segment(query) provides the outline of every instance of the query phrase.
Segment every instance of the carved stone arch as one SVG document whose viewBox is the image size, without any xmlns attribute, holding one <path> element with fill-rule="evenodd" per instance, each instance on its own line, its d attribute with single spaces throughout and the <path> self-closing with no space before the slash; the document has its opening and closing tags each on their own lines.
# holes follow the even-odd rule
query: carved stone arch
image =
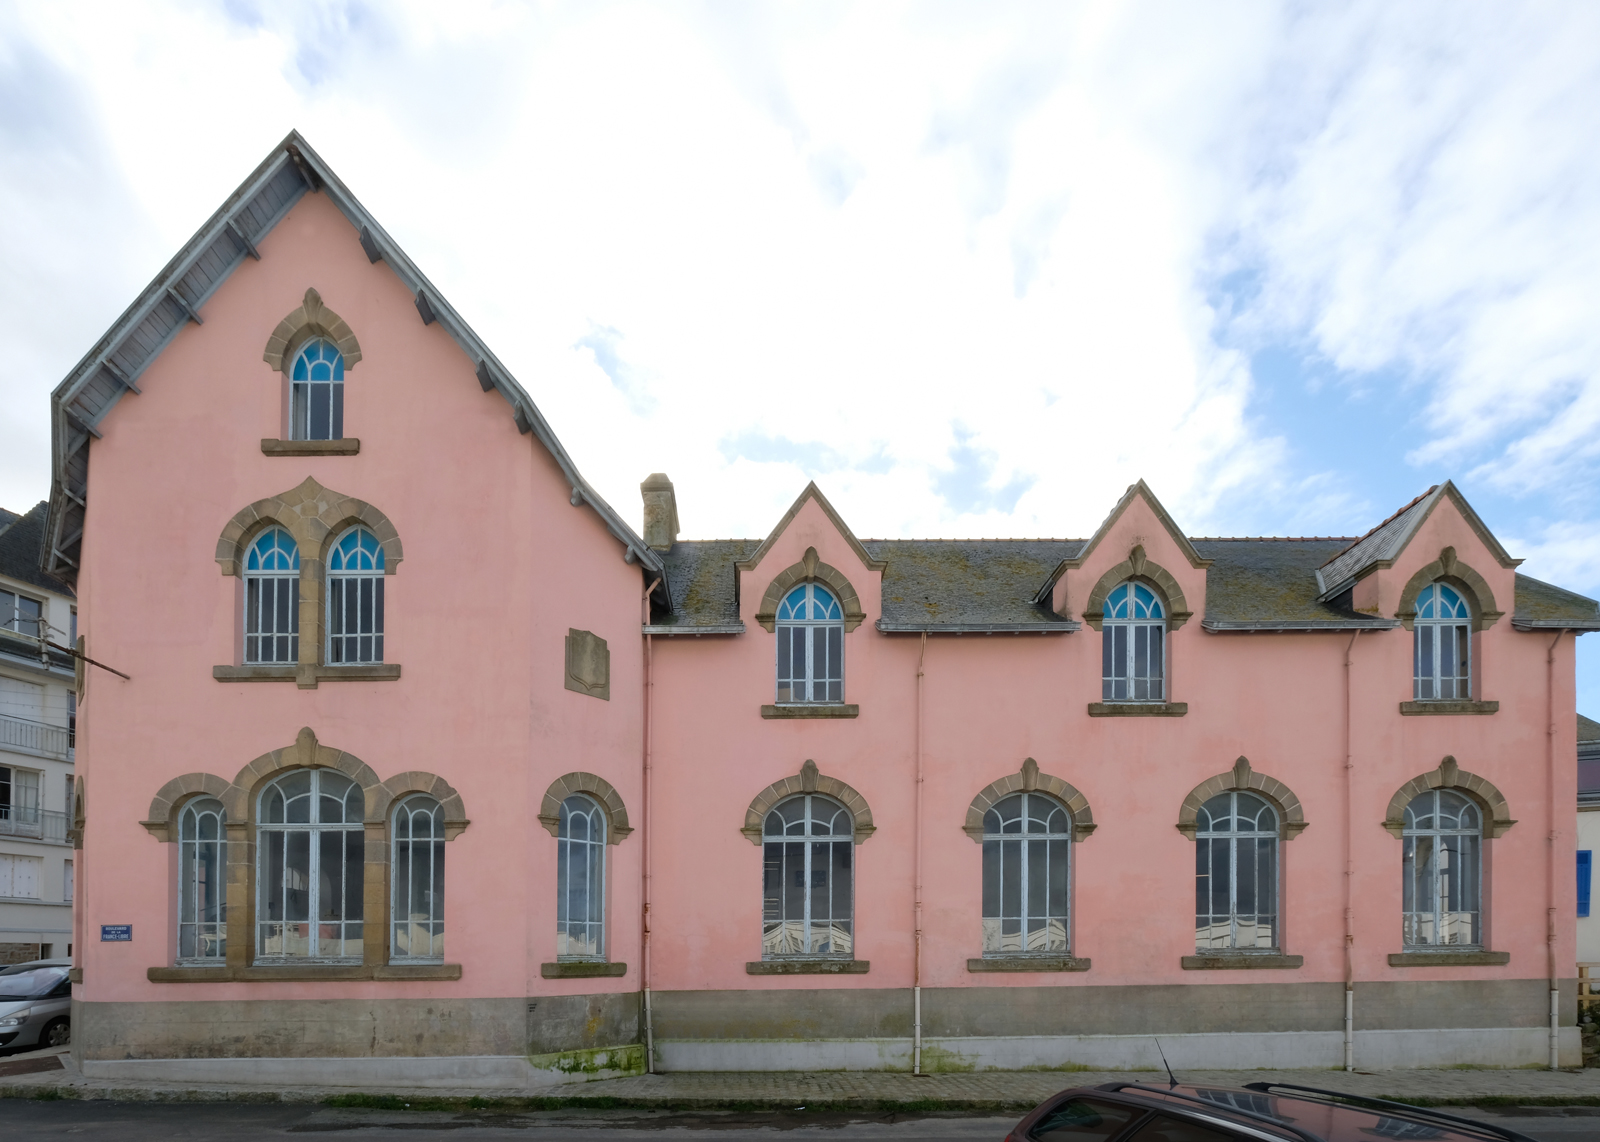
<svg viewBox="0 0 1600 1142">
<path fill-rule="evenodd" d="M 1396 616 L 1408 630 L 1414 629 L 1417 599 L 1423 590 L 1434 582 L 1443 581 L 1462 593 L 1473 613 L 1473 629 L 1480 631 L 1490 629 L 1503 614 L 1497 607 L 1492 590 L 1482 575 L 1468 565 L 1458 560 L 1454 547 L 1447 546 L 1442 549 L 1439 559 L 1419 569 L 1408 581 L 1401 595 Z"/>
<path fill-rule="evenodd" d="M 179 817 L 185 804 L 197 797 L 207 796 L 224 800 L 231 787 L 227 780 L 209 773 L 195 772 L 177 777 L 163 785 L 152 800 L 147 819 L 141 822 L 144 828 L 159 840 L 165 842 L 178 840 L 179 836 Z"/>
<path fill-rule="evenodd" d="M 1060 802 L 1067 810 L 1073 822 L 1073 841 L 1080 842 L 1087 839 L 1096 828 L 1087 799 L 1075 787 L 1061 779 L 1042 772 L 1032 757 L 1025 759 L 1020 770 L 986 786 L 972 801 L 967 811 L 963 830 L 973 841 L 981 844 L 984 836 L 984 817 L 990 808 L 1008 796 L 1022 792 L 1044 792 Z"/>
<path fill-rule="evenodd" d="M 255 823 L 255 801 L 262 787 L 270 780 L 291 769 L 306 768 L 329 768 L 344 774 L 362 788 L 364 796 L 364 823 L 381 824 L 384 816 L 378 809 L 381 783 L 372 769 L 354 755 L 320 744 L 313 730 L 303 726 L 293 745 L 260 756 L 241 769 L 222 799 L 230 823 Z"/>
<path fill-rule="evenodd" d="M 1154 590 L 1161 598 L 1166 609 L 1168 630 L 1176 630 L 1182 627 L 1192 615 L 1183 592 L 1176 579 L 1165 568 L 1147 559 L 1143 545 L 1136 545 L 1130 550 L 1129 559 L 1109 569 L 1097 582 L 1089 596 L 1082 617 L 1096 631 L 1102 630 L 1104 602 L 1114 588 L 1131 579 L 1142 582 Z"/>
<path fill-rule="evenodd" d="M 377 817 L 388 820 L 393 806 L 405 797 L 415 794 L 428 795 L 439 803 L 443 811 L 445 840 L 453 840 L 463 832 L 471 822 L 466 815 L 463 802 L 457 791 L 440 777 L 423 771 L 408 771 L 393 776 L 380 783 L 376 790 L 374 812 Z"/>
<path fill-rule="evenodd" d="M 632 832 L 624 802 L 620 795 L 610 783 L 594 774 L 580 771 L 566 774 L 554 781 L 545 792 L 538 817 L 540 824 L 554 837 L 559 837 L 560 806 L 565 799 L 574 794 L 586 794 L 600 804 L 607 817 L 606 844 L 617 844 Z"/>
<path fill-rule="evenodd" d="M 362 358 L 359 344 L 349 325 L 322 301 L 319 292 L 308 287 L 301 306 L 283 318 L 274 329 L 265 346 L 263 360 L 276 371 L 282 372 L 293 360 L 293 354 L 306 341 L 314 337 L 323 337 L 334 343 L 342 355 L 346 369 L 353 368 Z"/>
<path fill-rule="evenodd" d="M 1399 788 L 1391 799 L 1383 825 L 1395 838 L 1404 837 L 1404 811 L 1415 797 L 1432 789 L 1450 788 L 1465 795 L 1478 804 L 1481 811 L 1484 837 L 1489 839 L 1501 837 L 1516 821 L 1509 816 L 1509 805 L 1497 787 L 1487 780 L 1459 768 L 1454 756 L 1445 756 L 1436 769 L 1420 775 Z"/>
<path fill-rule="evenodd" d="M 405 555 L 397 529 L 379 509 L 363 501 L 326 488 L 309 476 L 301 484 L 290 490 L 256 502 L 241 510 L 226 524 L 219 537 L 215 557 L 223 575 L 240 576 L 248 545 L 261 530 L 274 524 L 283 526 L 299 544 L 303 575 L 310 570 L 307 564 L 324 565 L 328 546 L 348 527 L 357 523 L 368 527 L 384 551 L 385 574 L 394 574 Z"/>
<path fill-rule="evenodd" d="M 847 633 L 856 629 L 865 618 L 858 594 L 851 583 L 838 569 L 820 561 L 815 547 L 808 547 L 801 561 L 783 570 L 769 583 L 755 617 L 756 621 L 769 632 L 775 631 L 776 610 L 781 599 L 796 585 L 806 582 L 819 582 L 835 594 L 844 613 L 844 628 Z"/>
<path fill-rule="evenodd" d="M 1230 771 L 1210 778 L 1196 786 L 1183 800 L 1176 828 L 1191 840 L 1195 839 L 1198 812 L 1207 801 L 1221 793 L 1234 790 L 1250 792 L 1264 799 L 1277 810 L 1281 839 L 1288 840 L 1298 836 L 1307 826 L 1299 798 L 1282 782 L 1253 770 L 1247 758 L 1240 756 Z"/>
<path fill-rule="evenodd" d="M 761 846 L 765 816 L 776 804 L 792 796 L 805 793 L 823 794 L 843 804 L 852 815 L 855 845 L 859 846 L 875 832 L 870 808 L 864 797 L 844 782 L 821 774 L 813 760 L 807 759 L 798 775 L 785 778 L 768 786 L 758 794 L 748 807 L 745 822 L 740 831 L 754 845 Z"/>
</svg>

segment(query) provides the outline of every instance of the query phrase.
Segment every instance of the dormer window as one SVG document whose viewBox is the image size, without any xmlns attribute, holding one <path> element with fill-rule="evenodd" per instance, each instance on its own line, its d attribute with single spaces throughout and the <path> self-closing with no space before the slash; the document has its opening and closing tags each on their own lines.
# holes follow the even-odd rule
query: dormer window
<svg viewBox="0 0 1600 1142">
<path fill-rule="evenodd" d="M 777 704 L 837 704 L 843 702 L 842 665 L 844 613 L 837 599 L 828 589 L 817 583 L 803 583 L 786 594 L 776 613 L 777 655 Z"/>
<path fill-rule="evenodd" d="M 1165 701 L 1164 678 L 1164 651 L 1165 613 L 1162 603 L 1148 587 L 1136 581 L 1128 581 L 1112 589 L 1104 605 L 1102 635 L 1103 677 L 1103 702 L 1161 702 Z"/>
<path fill-rule="evenodd" d="M 320 338 L 311 341 L 301 348 L 294 361 L 291 373 L 290 438 L 297 440 L 338 440 L 343 438 L 343 404 L 344 360 L 342 354 L 331 342 Z"/>
<path fill-rule="evenodd" d="M 1414 695 L 1416 700 L 1469 700 L 1471 696 L 1470 671 L 1472 617 L 1467 603 L 1459 592 L 1444 583 L 1432 583 L 1418 596 L 1414 632 Z"/>
</svg>

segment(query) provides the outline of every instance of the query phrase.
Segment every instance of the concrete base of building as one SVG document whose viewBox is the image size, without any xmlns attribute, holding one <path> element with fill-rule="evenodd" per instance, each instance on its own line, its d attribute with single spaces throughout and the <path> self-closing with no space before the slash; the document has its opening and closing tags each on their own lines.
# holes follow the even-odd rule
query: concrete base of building
<svg viewBox="0 0 1600 1142">
<path fill-rule="evenodd" d="M 928 1038 L 923 1043 L 922 1068 L 929 1073 L 992 1071 L 1163 1071 L 1162 1052 L 1175 1071 L 1339 1068 L 1343 1066 L 1342 1031 L 1189 1034 Z M 913 1046 L 908 1039 L 781 1041 L 656 1040 L 657 1067 L 664 1072 L 780 1071 L 910 1071 Z M 1501 1027 L 1356 1032 L 1354 1048 L 1358 1068 L 1377 1070 L 1432 1068 L 1453 1066 L 1524 1067 L 1548 1065 L 1548 1029 Z M 1562 1066 L 1581 1066 L 1581 1046 L 1577 1027 L 1564 1027 L 1559 1032 L 1559 1053 Z"/>
</svg>

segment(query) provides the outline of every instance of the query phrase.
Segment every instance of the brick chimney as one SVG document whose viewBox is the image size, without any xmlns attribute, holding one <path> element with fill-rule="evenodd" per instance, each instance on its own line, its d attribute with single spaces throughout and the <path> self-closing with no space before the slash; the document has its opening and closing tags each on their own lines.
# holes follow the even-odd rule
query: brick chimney
<svg viewBox="0 0 1600 1142">
<path fill-rule="evenodd" d="M 644 539 L 647 545 L 656 550 L 667 550 L 675 543 L 679 530 L 679 524 L 673 484 L 663 472 L 650 475 L 640 486 L 644 507 L 643 511 Z"/>
</svg>

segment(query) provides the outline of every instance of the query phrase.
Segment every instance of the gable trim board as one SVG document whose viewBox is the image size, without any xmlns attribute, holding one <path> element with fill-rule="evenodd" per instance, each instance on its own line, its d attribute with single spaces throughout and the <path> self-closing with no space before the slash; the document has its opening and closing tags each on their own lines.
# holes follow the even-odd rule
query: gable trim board
<svg viewBox="0 0 1600 1142">
<path fill-rule="evenodd" d="M 836 529 L 866 568 L 875 571 L 882 571 L 888 564 L 872 556 L 813 481 L 811 481 L 768 535 L 748 558 L 736 562 L 735 566 L 740 571 L 753 571 L 798 514 L 808 499 L 814 499 Z"/>
<path fill-rule="evenodd" d="M 140 393 L 135 382 L 187 323 L 199 320 L 199 310 L 246 257 L 259 257 L 259 244 L 306 193 L 324 193 L 349 221 L 370 262 L 383 261 L 411 293 L 428 301 L 418 312 L 425 324 L 439 323 L 474 364 L 484 391 L 497 390 L 508 403 L 518 432 L 533 435 L 555 460 L 571 489 L 570 503 L 592 508 L 624 549 L 624 559 L 664 577 L 663 562 L 584 479 L 527 392 L 457 312 L 297 132 L 292 130 L 151 282 L 52 393 L 52 485 L 46 537 L 39 563 L 43 572 L 74 578 L 86 509 L 88 440 L 101 435 L 99 426 L 126 392 Z"/>
</svg>

